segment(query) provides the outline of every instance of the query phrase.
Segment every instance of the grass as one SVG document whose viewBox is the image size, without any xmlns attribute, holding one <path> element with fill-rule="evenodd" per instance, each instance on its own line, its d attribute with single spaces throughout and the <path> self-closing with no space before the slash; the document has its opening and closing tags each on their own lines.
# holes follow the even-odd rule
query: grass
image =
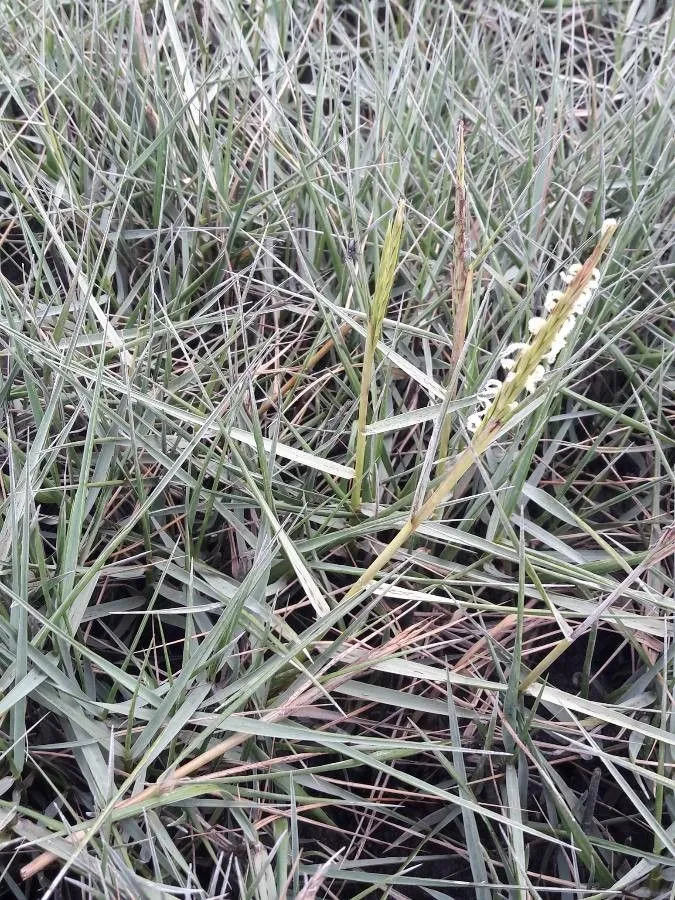
<svg viewBox="0 0 675 900">
<path fill-rule="evenodd" d="M 0 61 L 0 894 L 17 898 L 477 898 L 485 900 L 673 897 L 675 831 L 673 695 L 675 361 L 672 291 L 672 11 L 662 3 L 483 3 L 212 0 L 208 2 L 1 2 Z M 524 393 L 471 437 L 469 423 L 509 344 L 527 340 L 528 323 L 570 264 L 591 258 L 607 217 L 620 222 L 603 255 L 599 290 L 533 393 Z M 402 228 L 398 253 L 383 252 L 393 221 Z"/>
</svg>

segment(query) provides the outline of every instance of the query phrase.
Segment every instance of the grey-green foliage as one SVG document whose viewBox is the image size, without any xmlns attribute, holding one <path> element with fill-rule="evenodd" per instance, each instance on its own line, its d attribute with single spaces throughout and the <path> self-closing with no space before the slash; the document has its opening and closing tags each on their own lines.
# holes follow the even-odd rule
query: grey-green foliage
<svg viewBox="0 0 675 900">
<path fill-rule="evenodd" d="M 669 896 L 673 870 L 672 564 L 666 555 L 631 580 L 673 519 L 672 107 L 672 12 L 661 3 L 368 2 L 119 0 L 0 0 L 0 880 L 10 896 L 241 897 L 550 897 Z M 493 450 L 475 463 L 435 520 L 424 523 L 361 596 L 344 599 L 352 585 L 409 515 L 421 472 L 433 473 L 431 422 L 451 382 L 449 456 L 466 447 L 465 422 L 507 343 L 520 340 L 560 269 L 587 256 L 605 217 L 621 221 L 598 295 L 553 370 Z M 388 223 L 400 197 L 407 202 L 399 265 L 378 345 L 370 394 L 368 502 L 355 516 L 349 496 L 368 304 Z M 460 118 L 465 122 L 470 261 L 474 274 L 471 314 L 458 372 L 450 372 L 454 141 Z M 518 687 L 548 650 L 590 616 L 594 628 L 522 692 Z M 20 869 L 47 848 L 59 859 L 24 883 Z M 624 582 L 620 600 L 592 620 L 598 605 Z"/>
</svg>

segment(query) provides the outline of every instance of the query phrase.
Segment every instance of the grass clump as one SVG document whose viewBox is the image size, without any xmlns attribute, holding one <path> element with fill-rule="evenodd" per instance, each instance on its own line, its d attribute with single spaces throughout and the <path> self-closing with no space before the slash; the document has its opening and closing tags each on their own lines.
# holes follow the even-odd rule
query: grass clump
<svg viewBox="0 0 675 900">
<path fill-rule="evenodd" d="M 19 3 L 0 6 L 0 885 L 10 897 L 473 898 L 488 900 L 670 897 L 675 867 L 672 708 L 674 348 L 671 270 L 672 15 L 662 4 L 455 5 L 426 0 L 410 3 Z"/>
</svg>

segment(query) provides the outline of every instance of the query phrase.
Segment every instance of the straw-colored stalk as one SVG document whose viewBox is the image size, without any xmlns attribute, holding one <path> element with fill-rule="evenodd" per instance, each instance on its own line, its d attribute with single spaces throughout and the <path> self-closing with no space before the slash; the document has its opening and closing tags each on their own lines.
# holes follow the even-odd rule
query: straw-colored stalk
<svg viewBox="0 0 675 900">
<path fill-rule="evenodd" d="M 355 454 L 355 473 L 352 490 L 352 509 L 357 512 L 361 506 L 363 477 L 364 473 L 366 448 L 366 429 L 368 424 L 369 396 L 373 376 L 375 355 L 395 276 L 404 219 L 405 201 L 401 200 L 398 205 L 395 216 L 388 228 L 382 250 L 375 289 L 369 312 L 361 380 Z"/>
<path fill-rule="evenodd" d="M 486 413 L 470 444 L 464 449 L 441 479 L 438 485 L 373 562 L 348 591 L 346 598 L 351 598 L 370 584 L 378 573 L 389 563 L 397 551 L 434 513 L 439 506 L 447 500 L 459 480 L 491 445 L 512 417 L 519 396 L 544 358 L 550 351 L 556 337 L 564 328 L 566 321 L 574 314 L 574 306 L 594 277 L 594 270 L 607 247 L 617 226 L 613 221 L 604 227 L 600 240 L 589 257 L 568 285 L 541 329 L 521 353 L 509 379 L 505 380 Z"/>
<path fill-rule="evenodd" d="M 262 415 L 270 410 L 276 402 L 284 399 L 288 393 L 292 390 L 302 377 L 315 368 L 315 367 L 335 346 L 334 338 L 330 338 L 322 344 L 320 348 L 316 351 L 303 363 L 302 367 L 281 386 L 272 393 L 261 405 L 258 412 Z M 338 334 L 345 338 L 351 328 L 351 323 L 345 323 L 338 329 Z"/>
</svg>

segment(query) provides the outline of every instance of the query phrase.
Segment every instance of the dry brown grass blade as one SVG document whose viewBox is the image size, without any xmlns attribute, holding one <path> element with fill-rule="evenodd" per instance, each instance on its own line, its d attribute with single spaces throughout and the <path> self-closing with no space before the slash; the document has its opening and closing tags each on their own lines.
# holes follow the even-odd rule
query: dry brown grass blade
<svg viewBox="0 0 675 900">
<path fill-rule="evenodd" d="M 277 390 L 260 405 L 259 412 L 261 415 L 269 411 L 275 403 L 284 398 L 293 388 L 302 376 L 313 370 L 313 368 L 335 347 L 335 340 L 330 338 L 306 361 L 299 371 L 292 376 Z M 344 338 L 351 329 L 350 323 L 344 323 L 339 329 L 339 334 Z"/>
<path fill-rule="evenodd" d="M 457 174 L 455 204 L 455 237 L 453 259 L 453 342 L 451 354 L 451 361 L 453 373 L 462 354 L 466 337 L 469 309 L 471 271 L 468 267 L 468 209 L 466 185 L 464 124 L 461 120 L 458 127 L 457 144 Z"/>
<path fill-rule="evenodd" d="M 337 851 L 314 873 L 310 879 L 298 894 L 296 900 L 315 900 L 322 885 L 325 879 L 325 874 L 330 867 L 339 856 L 341 851 Z"/>
</svg>

